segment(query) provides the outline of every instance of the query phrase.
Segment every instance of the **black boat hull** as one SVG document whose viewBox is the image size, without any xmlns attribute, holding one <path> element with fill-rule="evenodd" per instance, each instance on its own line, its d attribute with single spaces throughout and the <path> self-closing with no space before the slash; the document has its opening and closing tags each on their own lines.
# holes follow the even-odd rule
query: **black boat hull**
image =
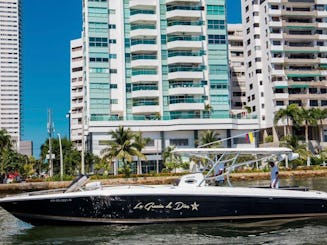
<svg viewBox="0 0 327 245">
<path fill-rule="evenodd" d="M 294 217 L 320 217 L 327 216 L 327 200 L 323 199 L 289 198 L 280 198 L 249 196 L 227 196 L 171 195 L 118 195 L 116 196 L 87 196 L 59 198 L 28 200 L 23 200 L 0 203 L 3 208 L 18 218 L 26 222 L 34 225 L 55 224 L 62 224 L 66 225 L 73 224 L 137 224 L 170 222 L 197 221 L 248 219 L 285 218 Z"/>
</svg>

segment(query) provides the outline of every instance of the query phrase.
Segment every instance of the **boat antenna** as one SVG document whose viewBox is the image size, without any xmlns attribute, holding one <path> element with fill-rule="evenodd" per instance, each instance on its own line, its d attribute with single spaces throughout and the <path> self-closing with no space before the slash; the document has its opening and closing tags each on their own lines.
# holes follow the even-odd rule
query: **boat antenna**
<svg viewBox="0 0 327 245">
<path fill-rule="evenodd" d="M 246 135 L 250 133 L 255 133 L 261 131 L 259 130 L 255 130 L 253 131 L 249 131 L 251 132 L 244 133 L 237 135 L 226 138 L 211 142 L 198 146 L 197 148 L 201 148 L 214 144 L 222 142 L 230 139 L 237 138 L 241 136 Z"/>
</svg>

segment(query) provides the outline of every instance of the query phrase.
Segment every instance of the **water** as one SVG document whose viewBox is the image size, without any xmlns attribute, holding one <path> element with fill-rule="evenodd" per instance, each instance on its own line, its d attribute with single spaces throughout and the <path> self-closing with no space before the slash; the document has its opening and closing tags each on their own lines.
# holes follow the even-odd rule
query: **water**
<svg viewBox="0 0 327 245">
<path fill-rule="evenodd" d="M 52 226 L 34 227 L 18 220 L 0 208 L 0 244 L 91 244 L 165 244 L 264 244 L 327 244 L 327 219 L 301 219 L 273 220 L 253 222 L 207 222 L 151 225 L 128 226 L 116 225 L 90 226 Z M 298 180 L 294 179 L 282 180 L 281 185 L 305 185 L 317 190 L 327 191 L 327 178 L 310 178 L 303 180 Z M 246 182 L 247 185 L 256 185 L 270 183 L 265 181 Z M 241 185 L 246 183 L 237 183 Z"/>
</svg>

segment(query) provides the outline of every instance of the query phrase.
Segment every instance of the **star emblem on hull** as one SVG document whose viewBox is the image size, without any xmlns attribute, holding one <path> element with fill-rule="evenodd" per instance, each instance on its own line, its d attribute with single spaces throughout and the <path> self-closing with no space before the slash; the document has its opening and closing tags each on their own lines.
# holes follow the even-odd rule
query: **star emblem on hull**
<svg viewBox="0 0 327 245">
<path fill-rule="evenodd" d="M 198 210 L 198 208 L 200 205 L 195 202 L 194 203 L 189 205 L 192 207 L 192 211 L 195 210 L 199 211 Z"/>
</svg>

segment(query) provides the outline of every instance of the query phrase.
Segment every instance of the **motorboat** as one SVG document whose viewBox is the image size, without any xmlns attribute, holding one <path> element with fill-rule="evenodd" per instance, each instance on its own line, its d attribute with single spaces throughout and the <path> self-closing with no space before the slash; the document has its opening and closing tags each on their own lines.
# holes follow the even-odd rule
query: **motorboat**
<svg viewBox="0 0 327 245">
<path fill-rule="evenodd" d="M 191 222 L 221 220 L 239 220 L 311 217 L 327 217 L 327 193 L 322 191 L 308 190 L 308 188 L 292 187 L 274 189 L 267 187 L 234 187 L 230 180 L 230 173 L 242 166 L 247 166 L 259 162 L 263 164 L 271 158 L 282 160 L 293 160 L 295 155 L 289 148 L 248 148 L 244 149 L 230 148 L 194 148 L 190 149 L 175 149 L 174 154 L 201 159 L 210 167 L 201 172 L 187 174 L 181 177 L 178 183 L 174 185 L 140 185 L 104 186 L 99 182 L 86 183 L 89 178 L 84 175 L 75 180 L 66 189 L 47 190 L 8 196 L 0 199 L 0 205 L 11 214 L 21 220 L 34 225 L 57 224 L 63 225 L 80 224 L 141 224 L 171 222 Z M 226 166 L 224 174 L 226 181 L 225 186 L 214 186 L 209 183 L 216 177 L 212 175 L 214 167 L 223 162 Z M 241 161 L 242 156 L 252 156 L 252 160 Z"/>
</svg>

